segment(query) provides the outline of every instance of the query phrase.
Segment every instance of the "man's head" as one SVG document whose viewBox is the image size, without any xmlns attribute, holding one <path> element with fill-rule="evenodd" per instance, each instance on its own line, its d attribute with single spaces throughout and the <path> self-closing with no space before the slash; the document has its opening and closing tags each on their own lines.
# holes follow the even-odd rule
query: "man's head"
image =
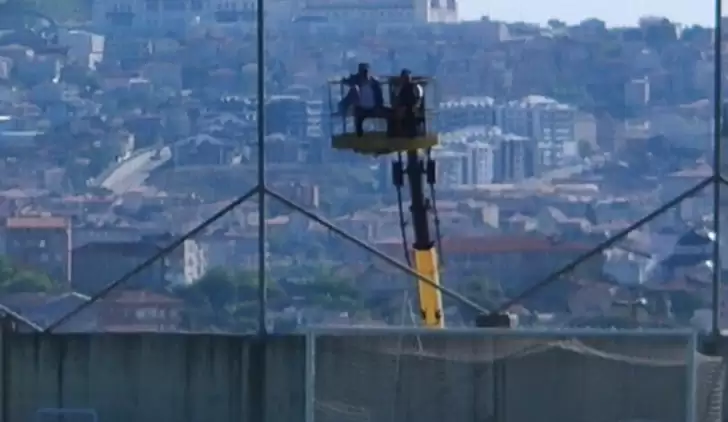
<svg viewBox="0 0 728 422">
<path fill-rule="evenodd" d="M 412 75 L 410 70 L 408 69 L 404 69 L 401 71 L 400 78 L 403 83 L 411 83 L 412 81 Z"/>
<path fill-rule="evenodd" d="M 358 68 L 358 73 L 357 71 L 358 76 L 364 78 L 368 78 L 369 76 L 369 64 L 367 63 L 359 63 Z"/>
</svg>

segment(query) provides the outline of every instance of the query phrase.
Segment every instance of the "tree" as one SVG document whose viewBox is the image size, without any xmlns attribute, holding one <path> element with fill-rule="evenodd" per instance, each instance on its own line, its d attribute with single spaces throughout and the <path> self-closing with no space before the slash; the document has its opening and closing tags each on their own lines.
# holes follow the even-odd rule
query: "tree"
<svg viewBox="0 0 728 422">
<path fill-rule="evenodd" d="M 15 271 L 8 257 L 0 255 L 0 280 L 7 280 L 11 278 Z"/>
<path fill-rule="evenodd" d="M 45 274 L 26 269 L 17 269 L 6 256 L 0 256 L 0 294 L 29 293 L 45 293 L 53 291 L 56 287 L 55 283 Z"/>
<path fill-rule="evenodd" d="M 583 158 L 587 158 L 591 156 L 595 153 L 595 149 L 594 145 L 590 142 L 582 139 L 577 142 L 578 154 Z"/>
<path fill-rule="evenodd" d="M 671 310 L 677 320 L 684 322 L 688 322 L 696 310 L 709 307 L 709 306 L 699 295 L 686 291 L 677 291 L 670 294 Z"/>
<path fill-rule="evenodd" d="M 214 309 L 221 309 L 235 301 L 237 292 L 235 274 L 223 268 L 216 268 L 211 270 L 191 287 L 192 291 L 197 293 L 196 299 L 202 299 Z"/>
<path fill-rule="evenodd" d="M 462 292 L 465 296 L 488 309 L 493 309 L 500 305 L 505 299 L 500 283 L 484 278 L 475 278 L 465 282 L 462 289 Z"/>
<path fill-rule="evenodd" d="M 552 18 L 553 19 L 549 19 L 547 23 L 550 28 L 553 29 L 563 29 L 568 27 L 568 26 L 565 22 L 558 19 Z"/>
<path fill-rule="evenodd" d="M 312 277 L 311 281 L 305 284 L 306 295 L 312 304 L 318 305 L 326 309 L 346 311 L 353 311 L 362 307 L 362 299 L 361 290 L 356 287 L 353 280 L 344 276 L 343 273 L 346 269 L 342 267 L 326 266 L 318 266 L 307 270 Z"/>
<path fill-rule="evenodd" d="M 15 272 L 12 277 L 3 281 L 0 285 L 0 291 L 7 293 L 44 293 L 52 291 L 54 288 L 54 283 L 49 277 L 43 274 L 25 270 Z"/>
<path fill-rule="evenodd" d="M 257 278 L 254 274 L 217 267 L 210 270 L 200 279 L 191 285 L 178 287 L 175 292 L 187 305 L 186 318 L 190 326 L 212 327 L 229 331 L 249 330 L 255 328 L 257 305 Z M 268 282 L 269 296 L 276 298 L 280 295 L 280 291 L 276 283 Z"/>
<path fill-rule="evenodd" d="M 498 308 L 501 304 L 505 302 L 506 298 L 500 283 L 484 278 L 473 278 L 464 281 L 460 290 L 461 294 L 472 301 L 480 305 L 487 310 L 492 311 Z M 467 322 L 474 321 L 476 316 L 474 310 L 469 307 L 459 306 L 462 318 Z"/>
</svg>

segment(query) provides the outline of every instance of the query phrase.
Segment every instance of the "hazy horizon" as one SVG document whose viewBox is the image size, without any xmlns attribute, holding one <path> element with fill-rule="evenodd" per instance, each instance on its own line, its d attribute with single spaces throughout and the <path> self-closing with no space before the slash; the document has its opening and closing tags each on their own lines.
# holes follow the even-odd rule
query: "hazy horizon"
<svg viewBox="0 0 728 422">
<path fill-rule="evenodd" d="M 714 19 L 714 2 L 710 0 L 698 0 L 689 2 L 682 0 L 595 0 L 581 2 L 571 0 L 521 0 L 516 2 L 517 8 L 511 0 L 459 0 L 461 18 L 469 20 L 477 19 L 485 15 L 497 20 L 545 23 L 549 18 L 556 18 L 571 23 L 577 23 L 586 18 L 595 17 L 605 21 L 611 26 L 634 25 L 640 17 L 648 15 L 664 16 L 679 23 L 712 26 Z M 728 7 L 728 0 L 723 0 L 723 8 Z"/>
</svg>

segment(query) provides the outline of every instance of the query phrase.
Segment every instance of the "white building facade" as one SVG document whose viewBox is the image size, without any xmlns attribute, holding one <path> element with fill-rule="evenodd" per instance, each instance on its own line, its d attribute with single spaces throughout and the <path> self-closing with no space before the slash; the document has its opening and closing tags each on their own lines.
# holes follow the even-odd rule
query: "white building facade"
<svg viewBox="0 0 728 422">
<path fill-rule="evenodd" d="M 308 19 L 319 19 L 322 23 L 337 24 L 344 24 L 348 22 L 355 22 L 379 24 L 421 24 L 438 22 L 443 23 L 453 23 L 458 21 L 457 4 L 456 0 L 301 0 L 298 13 L 301 18 Z"/>
<path fill-rule="evenodd" d="M 96 0 L 94 4 L 93 21 L 98 27 L 137 28 L 154 30 L 175 29 L 187 28 L 193 26 L 236 26 L 245 28 L 254 29 L 257 15 L 257 0 Z M 292 20 L 296 9 L 294 0 L 266 0 L 266 21 Z"/>
<path fill-rule="evenodd" d="M 538 160 L 544 168 L 552 168 L 561 165 L 565 157 L 565 153 L 576 140 L 575 133 L 578 111 L 573 106 L 557 102 L 556 100 L 546 97 L 533 95 L 522 99 L 497 106 L 495 112 L 495 125 L 499 127 L 506 133 L 510 133 L 532 139 L 537 142 L 540 155 Z"/>
</svg>

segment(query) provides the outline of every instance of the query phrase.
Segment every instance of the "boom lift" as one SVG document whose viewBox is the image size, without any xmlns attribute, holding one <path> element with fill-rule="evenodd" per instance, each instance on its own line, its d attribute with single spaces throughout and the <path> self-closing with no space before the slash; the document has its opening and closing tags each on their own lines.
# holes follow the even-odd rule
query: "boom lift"
<svg viewBox="0 0 728 422">
<path fill-rule="evenodd" d="M 421 87 L 424 94 L 419 107 L 415 114 L 417 125 L 416 136 L 406 136 L 394 130 L 392 125 L 396 125 L 391 108 L 385 107 L 378 116 L 367 123 L 364 133 L 357 135 L 354 130 L 353 116 L 346 110 L 342 112 L 334 112 L 332 116 L 332 145 L 334 149 L 353 151 L 360 154 L 374 156 L 397 154 L 397 159 L 392 164 L 392 179 L 397 190 L 403 241 L 407 262 L 414 270 L 433 281 L 436 287 L 423 281 L 418 281 L 419 304 L 420 315 L 423 325 L 433 328 L 444 328 L 444 319 L 441 293 L 439 289 L 439 263 L 436 242 L 431 234 L 430 221 L 430 213 L 435 215 L 435 230 L 439 243 L 439 222 L 437 218 L 434 198 L 435 170 L 435 163 L 431 156 L 431 149 L 438 144 L 438 136 L 427 130 L 429 111 L 427 107 L 428 88 L 432 88 L 432 80 L 422 77 L 413 77 L 412 81 Z M 405 183 L 405 175 L 409 185 L 411 222 L 414 236 L 414 266 L 412 262 L 406 235 L 401 191 Z M 334 80 L 329 83 L 329 102 L 332 110 L 336 110 L 334 97 L 343 98 L 348 88 L 342 80 Z M 385 97 L 394 98 L 398 85 L 399 77 L 391 76 L 381 80 Z M 427 198 L 425 192 L 425 184 L 430 186 L 431 198 Z"/>
<path fill-rule="evenodd" d="M 364 127 L 364 133 L 356 134 L 354 128 L 354 116 L 348 110 L 338 111 L 338 101 L 333 100 L 345 98 L 349 86 L 343 79 L 329 81 L 329 106 L 332 111 L 331 125 L 332 147 L 338 150 L 348 150 L 364 155 L 375 156 L 396 154 L 397 158 L 392 164 L 392 179 L 397 191 L 402 241 L 407 264 L 418 273 L 433 281 L 434 285 L 418 279 L 419 307 L 421 321 L 424 326 L 432 328 L 444 328 L 445 324 L 440 286 L 440 262 L 437 251 L 441 241 L 435 194 L 436 168 L 431 149 L 439 144 L 438 135 L 429 129 L 428 120 L 434 113 L 427 105 L 434 88 L 434 81 L 426 77 L 412 76 L 412 82 L 418 84 L 422 90 L 422 97 L 415 114 L 417 129 L 414 136 L 404 136 L 401 131 L 394 130 L 393 126 L 398 124 L 392 109 L 386 107 Z M 512 321 L 510 315 L 503 313 L 478 315 L 474 325 L 481 327 L 511 327 Z M 405 186 L 405 176 L 409 186 L 410 200 L 410 214 L 414 237 L 413 254 L 409 250 L 401 189 Z M 400 77 L 390 76 L 381 80 L 385 98 L 393 99 L 399 87 Z M 431 233 L 430 214 L 434 217 L 435 240 Z M 429 186 L 429 199 L 425 192 L 425 185 Z M 414 254 L 414 264 L 411 258 Z"/>
</svg>

